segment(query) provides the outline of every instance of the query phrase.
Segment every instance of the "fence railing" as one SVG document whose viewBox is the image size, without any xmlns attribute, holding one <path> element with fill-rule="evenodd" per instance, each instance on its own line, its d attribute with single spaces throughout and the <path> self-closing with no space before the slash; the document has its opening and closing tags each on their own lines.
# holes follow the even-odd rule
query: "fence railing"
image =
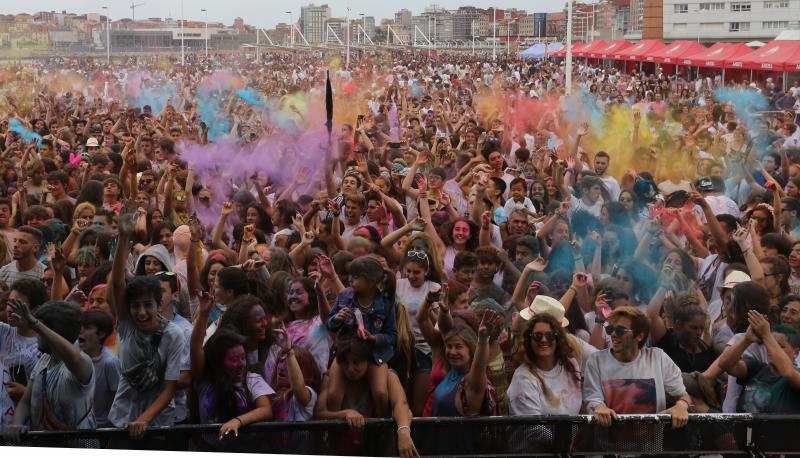
<svg viewBox="0 0 800 458">
<path fill-rule="evenodd" d="M 415 418 L 411 428 L 416 447 L 422 456 L 532 456 L 619 454 L 648 455 L 695 455 L 722 454 L 726 456 L 776 454 L 800 454 L 800 441 L 796 439 L 800 428 L 800 415 L 790 416 L 734 414 L 692 414 L 686 428 L 672 429 L 669 415 L 621 415 L 611 428 L 604 428 L 596 424 L 590 416 L 482 417 L 470 418 Z M 242 430 L 237 438 L 218 439 L 219 425 L 184 425 L 148 429 L 143 440 L 129 440 L 125 429 L 102 429 L 87 431 L 44 431 L 27 433 L 19 444 L 0 443 L 4 445 L 55 447 L 271 453 L 396 456 L 396 426 L 390 419 L 367 420 L 364 430 L 353 431 L 342 421 L 272 422 L 250 425 Z"/>
</svg>

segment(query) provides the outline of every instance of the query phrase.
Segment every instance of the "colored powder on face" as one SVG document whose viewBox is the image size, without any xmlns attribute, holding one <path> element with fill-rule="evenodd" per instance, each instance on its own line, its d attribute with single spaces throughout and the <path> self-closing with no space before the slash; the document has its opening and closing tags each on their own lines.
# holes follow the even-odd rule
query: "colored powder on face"
<svg viewBox="0 0 800 458">
<path fill-rule="evenodd" d="M 732 104 L 737 118 L 750 129 L 755 129 L 758 117 L 758 111 L 764 111 L 769 107 L 767 99 L 756 91 L 736 89 L 728 87 L 723 87 L 718 89 L 714 93 L 714 97 L 721 102 Z"/>
<path fill-rule="evenodd" d="M 9 121 L 9 128 L 14 132 L 20 135 L 23 141 L 27 144 L 36 141 L 37 147 L 41 147 L 42 138 L 39 134 L 27 129 L 15 118 L 11 118 Z"/>
</svg>

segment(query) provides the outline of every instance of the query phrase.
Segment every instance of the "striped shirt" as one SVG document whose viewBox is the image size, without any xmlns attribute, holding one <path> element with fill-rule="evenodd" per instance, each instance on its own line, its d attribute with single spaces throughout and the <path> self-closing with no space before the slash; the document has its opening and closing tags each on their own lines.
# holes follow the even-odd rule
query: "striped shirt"
<svg viewBox="0 0 800 458">
<path fill-rule="evenodd" d="M 32 269 L 20 272 L 17 267 L 17 261 L 13 261 L 0 268 L 0 279 L 10 287 L 15 281 L 22 279 L 33 279 L 41 281 L 43 277 L 46 266 L 38 261 Z"/>
</svg>

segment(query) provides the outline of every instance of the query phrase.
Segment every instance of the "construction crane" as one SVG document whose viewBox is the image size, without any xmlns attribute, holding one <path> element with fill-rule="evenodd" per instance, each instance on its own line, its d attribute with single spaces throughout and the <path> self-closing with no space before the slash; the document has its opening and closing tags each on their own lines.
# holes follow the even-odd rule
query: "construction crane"
<svg viewBox="0 0 800 458">
<path fill-rule="evenodd" d="M 135 21 L 135 10 L 136 8 L 144 5 L 144 3 L 140 3 L 136 4 L 135 3 L 131 3 L 130 9 L 132 10 L 132 20 Z"/>
</svg>

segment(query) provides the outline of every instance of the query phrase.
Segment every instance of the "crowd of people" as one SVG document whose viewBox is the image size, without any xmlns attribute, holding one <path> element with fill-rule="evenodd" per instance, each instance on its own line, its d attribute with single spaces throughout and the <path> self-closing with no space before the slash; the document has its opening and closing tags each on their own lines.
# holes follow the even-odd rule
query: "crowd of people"
<svg viewBox="0 0 800 458">
<path fill-rule="evenodd" d="M 6 441 L 23 440 L 27 431 L 128 428 L 130 448 L 152 447 L 141 440 L 148 427 L 184 424 L 222 424 L 212 441 L 236 441 L 239 431 L 255 422 L 342 419 L 356 432 L 368 418 L 394 418 L 399 455 L 418 456 L 411 434 L 413 417 L 592 414 L 601 426 L 611 426 L 617 415 L 668 412 L 677 429 L 695 412 L 800 413 L 800 80 L 784 92 L 771 80 L 730 82 L 725 93 L 714 76 L 676 76 L 657 69 L 627 74 L 610 66 L 575 63 L 572 88 L 566 88 L 564 62 L 496 60 L 459 55 L 362 55 L 346 68 L 320 55 L 265 53 L 259 63 L 246 55 L 188 56 L 186 64 L 155 58 L 120 59 L 111 65 L 91 59 L 62 59 L 2 69 L 0 209 L 0 370 L 0 428 Z M 325 132 L 323 99 L 328 68 L 335 88 L 334 135 Z M 770 108 L 759 114 L 738 102 L 756 96 Z"/>
</svg>

